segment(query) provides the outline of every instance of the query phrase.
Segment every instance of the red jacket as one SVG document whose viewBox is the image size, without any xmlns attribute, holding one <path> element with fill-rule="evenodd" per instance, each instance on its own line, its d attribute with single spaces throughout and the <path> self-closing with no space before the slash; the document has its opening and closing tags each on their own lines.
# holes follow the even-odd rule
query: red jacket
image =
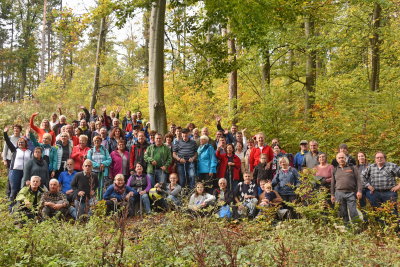
<svg viewBox="0 0 400 267">
<path fill-rule="evenodd" d="M 228 157 L 226 153 L 221 154 L 219 150 L 217 150 L 216 153 L 216 157 L 218 158 L 219 162 L 219 167 L 217 171 L 217 178 L 224 178 L 225 176 L 226 170 L 228 166 Z M 240 180 L 240 175 L 241 161 L 239 157 L 235 155 L 233 155 L 233 159 L 235 164 L 233 167 L 233 180 L 237 180 L 236 181 Z"/>
<path fill-rule="evenodd" d="M 47 132 L 47 131 L 38 127 L 34 124 L 34 118 L 37 116 L 32 115 L 30 119 L 30 128 L 35 131 L 38 135 L 38 142 L 41 143 L 43 142 L 43 134 Z M 51 146 L 52 145 L 53 147 L 56 141 L 56 136 L 54 132 L 50 130 L 48 133 L 52 136 Z"/>
<path fill-rule="evenodd" d="M 74 146 L 72 150 L 71 157 L 74 161 L 74 169 L 77 170 L 82 171 L 82 166 L 88 151 L 90 150 L 90 147 L 86 147 L 83 149 L 81 149 L 80 145 L 76 145 L 78 146 Z"/>
<path fill-rule="evenodd" d="M 267 145 L 265 145 L 262 150 L 262 153 L 260 149 L 261 148 L 256 147 L 252 148 L 249 159 L 250 171 L 252 172 L 254 168 L 254 167 L 258 165 L 261 154 L 266 154 L 267 156 L 267 163 L 272 161 L 274 157 L 273 151 L 271 147 Z"/>
</svg>

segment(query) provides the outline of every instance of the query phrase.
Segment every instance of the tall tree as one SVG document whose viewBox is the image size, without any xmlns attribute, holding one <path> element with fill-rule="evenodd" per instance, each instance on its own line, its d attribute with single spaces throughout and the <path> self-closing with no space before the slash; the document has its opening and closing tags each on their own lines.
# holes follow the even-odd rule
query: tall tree
<svg viewBox="0 0 400 267">
<path fill-rule="evenodd" d="M 306 112 L 309 112 L 315 101 L 315 96 L 316 74 L 316 52 L 314 48 L 310 43 L 311 43 L 314 36 L 315 30 L 314 18 L 310 15 L 305 18 L 304 24 L 305 34 L 308 43 L 307 47 L 306 60 L 306 74 L 305 91 L 306 89 L 305 96 L 305 104 Z"/>
<path fill-rule="evenodd" d="M 382 9 L 379 3 L 375 3 L 372 16 L 372 29 L 373 33 L 369 40 L 370 41 L 371 59 L 371 73 L 369 78 L 370 86 L 370 91 L 379 91 L 379 85 L 380 63 L 380 45 L 381 41 L 379 38 L 379 29 L 381 25 L 381 17 Z"/>
<path fill-rule="evenodd" d="M 164 29 L 166 6 L 166 0 L 157 0 L 152 2 L 150 21 L 149 59 L 149 108 L 151 128 L 163 134 L 166 133 L 167 127 L 165 102 L 164 101 Z"/>
<path fill-rule="evenodd" d="M 47 0 L 44 0 L 43 5 L 43 12 L 42 23 L 41 42 L 41 54 L 40 73 L 40 78 L 41 82 L 44 82 L 45 78 L 45 65 L 46 45 L 46 35 L 47 23 L 46 19 L 47 17 Z"/>
</svg>

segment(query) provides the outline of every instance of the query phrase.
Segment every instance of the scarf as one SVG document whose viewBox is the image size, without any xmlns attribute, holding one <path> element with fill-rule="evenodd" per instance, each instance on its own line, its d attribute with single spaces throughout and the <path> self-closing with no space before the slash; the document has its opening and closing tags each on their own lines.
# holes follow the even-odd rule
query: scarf
<svg viewBox="0 0 400 267">
<path fill-rule="evenodd" d="M 38 159 L 34 157 L 33 158 L 34 162 L 38 165 L 40 166 L 44 166 L 44 161 L 41 157 L 41 159 Z"/>
<path fill-rule="evenodd" d="M 118 194 L 123 195 L 125 192 L 125 185 L 123 185 L 120 187 L 118 187 L 115 183 L 114 185 L 114 191 Z"/>
</svg>

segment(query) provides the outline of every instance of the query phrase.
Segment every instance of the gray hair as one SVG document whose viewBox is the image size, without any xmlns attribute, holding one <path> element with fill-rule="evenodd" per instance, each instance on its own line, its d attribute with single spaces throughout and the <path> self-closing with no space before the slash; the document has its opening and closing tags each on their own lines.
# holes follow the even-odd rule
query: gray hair
<svg viewBox="0 0 400 267">
<path fill-rule="evenodd" d="M 203 136 L 200 136 L 200 140 L 206 140 L 207 143 L 209 141 L 209 137 L 205 135 L 201 135 Z"/>
</svg>

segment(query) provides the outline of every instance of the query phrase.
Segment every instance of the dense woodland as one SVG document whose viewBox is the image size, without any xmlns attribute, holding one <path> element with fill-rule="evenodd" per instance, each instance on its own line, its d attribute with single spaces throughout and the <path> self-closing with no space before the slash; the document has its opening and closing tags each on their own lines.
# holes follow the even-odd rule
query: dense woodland
<svg viewBox="0 0 400 267">
<path fill-rule="evenodd" d="M 59 105 L 70 118 L 75 118 L 78 106 L 115 108 L 121 105 L 123 113 L 127 110 L 141 110 L 150 120 L 154 129 L 164 132 L 168 123 L 185 126 L 188 121 L 200 126 L 215 126 L 215 115 L 221 115 L 227 128 L 232 121 L 252 134 L 261 129 L 270 137 L 278 137 L 287 151 L 296 151 L 299 139 L 318 139 L 321 149 L 332 155 L 339 143 L 347 142 L 352 151 L 363 150 L 370 154 L 379 149 L 386 151 L 391 161 L 399 161 L 400 154 L 397 148 L 399 124 L 399 97 L 400 0 L 303 1 L 291 0 L 219 0 L 123 1 L 101 0 L 90 10 L 80 15 L 65 7 L 61 0 L 0 0 L 0 68 L 1 124 L 12 123 L 18 114 L 23 123 L 32 112 L 40 110 L 45 117 Z M 143 24 L 135 26 L 122 42 L 117 42 L 113 30 L 131 22 L 136 16 Z"/>
</svg>

